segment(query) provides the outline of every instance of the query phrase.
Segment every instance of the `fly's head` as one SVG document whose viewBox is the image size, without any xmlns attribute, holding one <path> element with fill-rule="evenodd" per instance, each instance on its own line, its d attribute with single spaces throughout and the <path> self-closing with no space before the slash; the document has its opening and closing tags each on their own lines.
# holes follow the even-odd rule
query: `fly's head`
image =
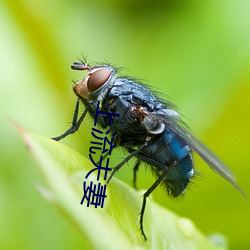
<svg viewBox="0 0 250 250">
<path fill-rule="evenodd" d="M 108 65 L 93 66 L 89 66 L 88 64 L 81 62 L 74 62 L 71 67 L 72 69 L 77 70 L 84 70 L 88 71 L 86 75 L 83 79 L 76 83 L 73 89 L 76 95 L 80 97 L 82 100 L 82 98 L 89 101 L 90 97 L 96 98 L 104 93 L 103 91 L 105 87 L 109 85 L 113 81 L 116 76 L 115 69 L 112 67 Z"/>
</svg>

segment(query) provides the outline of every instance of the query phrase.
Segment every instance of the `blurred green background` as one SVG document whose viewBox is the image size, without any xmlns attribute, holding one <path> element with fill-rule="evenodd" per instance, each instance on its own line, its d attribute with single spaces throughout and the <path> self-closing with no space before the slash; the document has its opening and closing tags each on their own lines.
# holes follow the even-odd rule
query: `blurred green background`
<svg viewBox="0 0 250 250">
<path fill-rule="evenodd" d="M 8 116 L 26 129 L 50 137 L 59 135 L 69 127 L 76 99 L 72 91 L 72 80 L 80 79 L 83 75 L 70 69 L 71 63 L 82 55 L 86 56 L 89 62 L 107 61 L 118 66 L 125 66 L 124 74 L 144 79 L 167 96 L 177 105 L 194 133 L 225 161 L 236 175 L 240 185 L 250 197 L 249 174 L 250 106 L 250 1 L 245 0 L 175 1 L 153 1 L 139 0 L 79 1 L 39 0 L 35 2 L 27 1 L 0 1 L 0 146 L 0 249 L 80 249 L 83 240 L 78 232 L 49 204 L 40 196 L 35 187 L 41 178 L 16 131 L 8 120 Z M 195 181 L 184 197 L 175 201 L 167 197 L 163 189 L 159 188 L 153 195 L 154 200 L 182 216 L 190 218 L 206 235 L 217 231 L 227 236 L 230 243 L 230 249 L 250 249 L 250 203 L 229 184 L 209 169 L 201 160 L 196 157 L 196 166 L 203 176 Z M 65 139 L 63 143 L 73 147 L 87 157 L 90 137 L 91 119 L 86 119 L 79 132 Z M 138 176 L 139 187 L 147 189 L 154 179 L 149 171 L 142 168 Z M 132 185 L 132 163 L 120 170 L 117 177 Z M 119 150 L 112 159 L 113 166 L 124 156 Z"/>
</svg>

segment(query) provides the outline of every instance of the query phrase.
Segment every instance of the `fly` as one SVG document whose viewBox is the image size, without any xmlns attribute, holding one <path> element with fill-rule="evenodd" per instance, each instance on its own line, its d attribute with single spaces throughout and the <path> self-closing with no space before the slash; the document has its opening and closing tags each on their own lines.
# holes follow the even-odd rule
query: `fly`
<svg viewBox="0 0 250 250">
<path fill-rule="evenodd" d="M 146 240 L 146 235 L 143 228 L 143 219 L 147 198 L 156 188 L 159 184 L 163 185 L 170 196 L 175 197 L 183 194 L 195 173 L 194 164 L 192 157 L 192 151 L 194 151 L 216 172 L 229 182 L 240 192 L 246 197 L 244 193 L 236 183 L 236 179 L 232 173 L 222 161 L 202 143 L 198 140 L 190 133 L 181 119 L 180 115 L 175 109 L 174 105 L 169 102 L 159 98 L 143 84 L 127 77 L 118 77 L 116 69 L 110 65 L 106 64 L 91 66 L 83 62 L 74 62 L 71 68 L 74 70 L 80 70 L 87 71 L 86 76 L 74 85 L 73 90 L 78 98 L 76 104 L 71 127 L 63 134 L 52 139 L 58 141 L 78 130 L 87 113 L 89 113 L 95 119 L 97 103 L 101 111 L 120 114 L 119 118 L 115 115 L 112 119 L 110 129 L 112 133 L 117 132 L 115 139 L 115 145 L 125 148 L 128 154 L 121 163 L 116 166 L 109 177 L 108 182 L 112 179 L 113 176 L 126 162 L 135 157 L 137 159 L 134 168 L 134 187 L 136 179 L 136 173 L 141 164 L 145 163 L 150 166 L 157 178 L 150 188 L 144 193 L 140 217 L 140 229 L 145 240 Z M 107 118 L 100 116 L 97 122 L 104 129 L 108 126 L 108 122 Z M 85 105 L 85 110 L 78 118 L 80 101 Z"/>
</svg>

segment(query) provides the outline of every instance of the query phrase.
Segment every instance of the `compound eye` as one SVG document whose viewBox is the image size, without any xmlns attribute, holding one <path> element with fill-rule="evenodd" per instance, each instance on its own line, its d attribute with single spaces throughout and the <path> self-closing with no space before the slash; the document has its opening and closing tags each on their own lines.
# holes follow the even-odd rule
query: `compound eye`
<svg viewBox="0 0 250 250">
<path fill-rule="evenodd" d="M 90 75 L 88 80 L 87 85 L 89 91 L 92 92 L 96 90 L 102 86 L 108 79 L 110 76 L 111 72 L 107 69 L 103 68 L 103 69 L 98 70 L 94 72 L 91 74 Z"/>
</svg>

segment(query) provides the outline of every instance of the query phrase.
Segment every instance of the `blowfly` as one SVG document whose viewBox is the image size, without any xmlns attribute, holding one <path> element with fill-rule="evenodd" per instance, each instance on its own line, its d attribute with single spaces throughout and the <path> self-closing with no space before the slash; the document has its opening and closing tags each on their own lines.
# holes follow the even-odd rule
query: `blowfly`
<svg viewBox="0 0 250 250">
<path fill-rule="evenodd" d="M 143 219 L 147 198 L 155 189 L 159 184 L 163 185 L 170 196 L 175 197 L 183 194 L 195 173 L 194 164 L 192 157 L 192 151 L 194 151 L 216 172 L 228 181 L 239 191 L 244 195 L 244 193 L 236 183 L 234 175 L 219 158 L 213 154 L 208 148 L 191 134 L 182 120 L 174 105 L 167 101 L 157 97 L 147 86 L 131 78 L 125 77 L 119 77 L 115 68 L 108 64 L 98 65 L 91 66 L 84 62 L 74 62 L 71 68 L 74 70 L 82 70 L 87 72 L 86 76 L 74 85 L 73 90 L 78 98 L 76 104 L 71 127 L 63 134 L 53 139 L 58 141 L 70 134 L 76 132 L 79 128 L 87 113 L 94 118 L 96 114 L 97 102 L 101 111 L 120 114 L 120 116 L 113 116 L 110 127 L 112 133 L 117 132 L 115 139 L 115 144 L 119 147 L 123 147 L 129 154 L 113 170 L 108 180 L 108 183 L 114 174 L 128 161 L 132 158 L 136 158 L 136 162 L 134 166 L 134 184 L 135 186 L 136 174 L 139 167 L 142 163 L 146 163 L 150 167 L 157 178 L 150 188 L 144 193 L 140 216 L 140 229 L 145 240 L 146 240 L 146 235 L 143 228 Z M 108 118 L 104 116 L 99 116 L 98 123 L 104 130 L 108 125 Z M 81 102 L 85 106 L 85 110 L 79 117 L 79 106 Z"/>
</svg>

